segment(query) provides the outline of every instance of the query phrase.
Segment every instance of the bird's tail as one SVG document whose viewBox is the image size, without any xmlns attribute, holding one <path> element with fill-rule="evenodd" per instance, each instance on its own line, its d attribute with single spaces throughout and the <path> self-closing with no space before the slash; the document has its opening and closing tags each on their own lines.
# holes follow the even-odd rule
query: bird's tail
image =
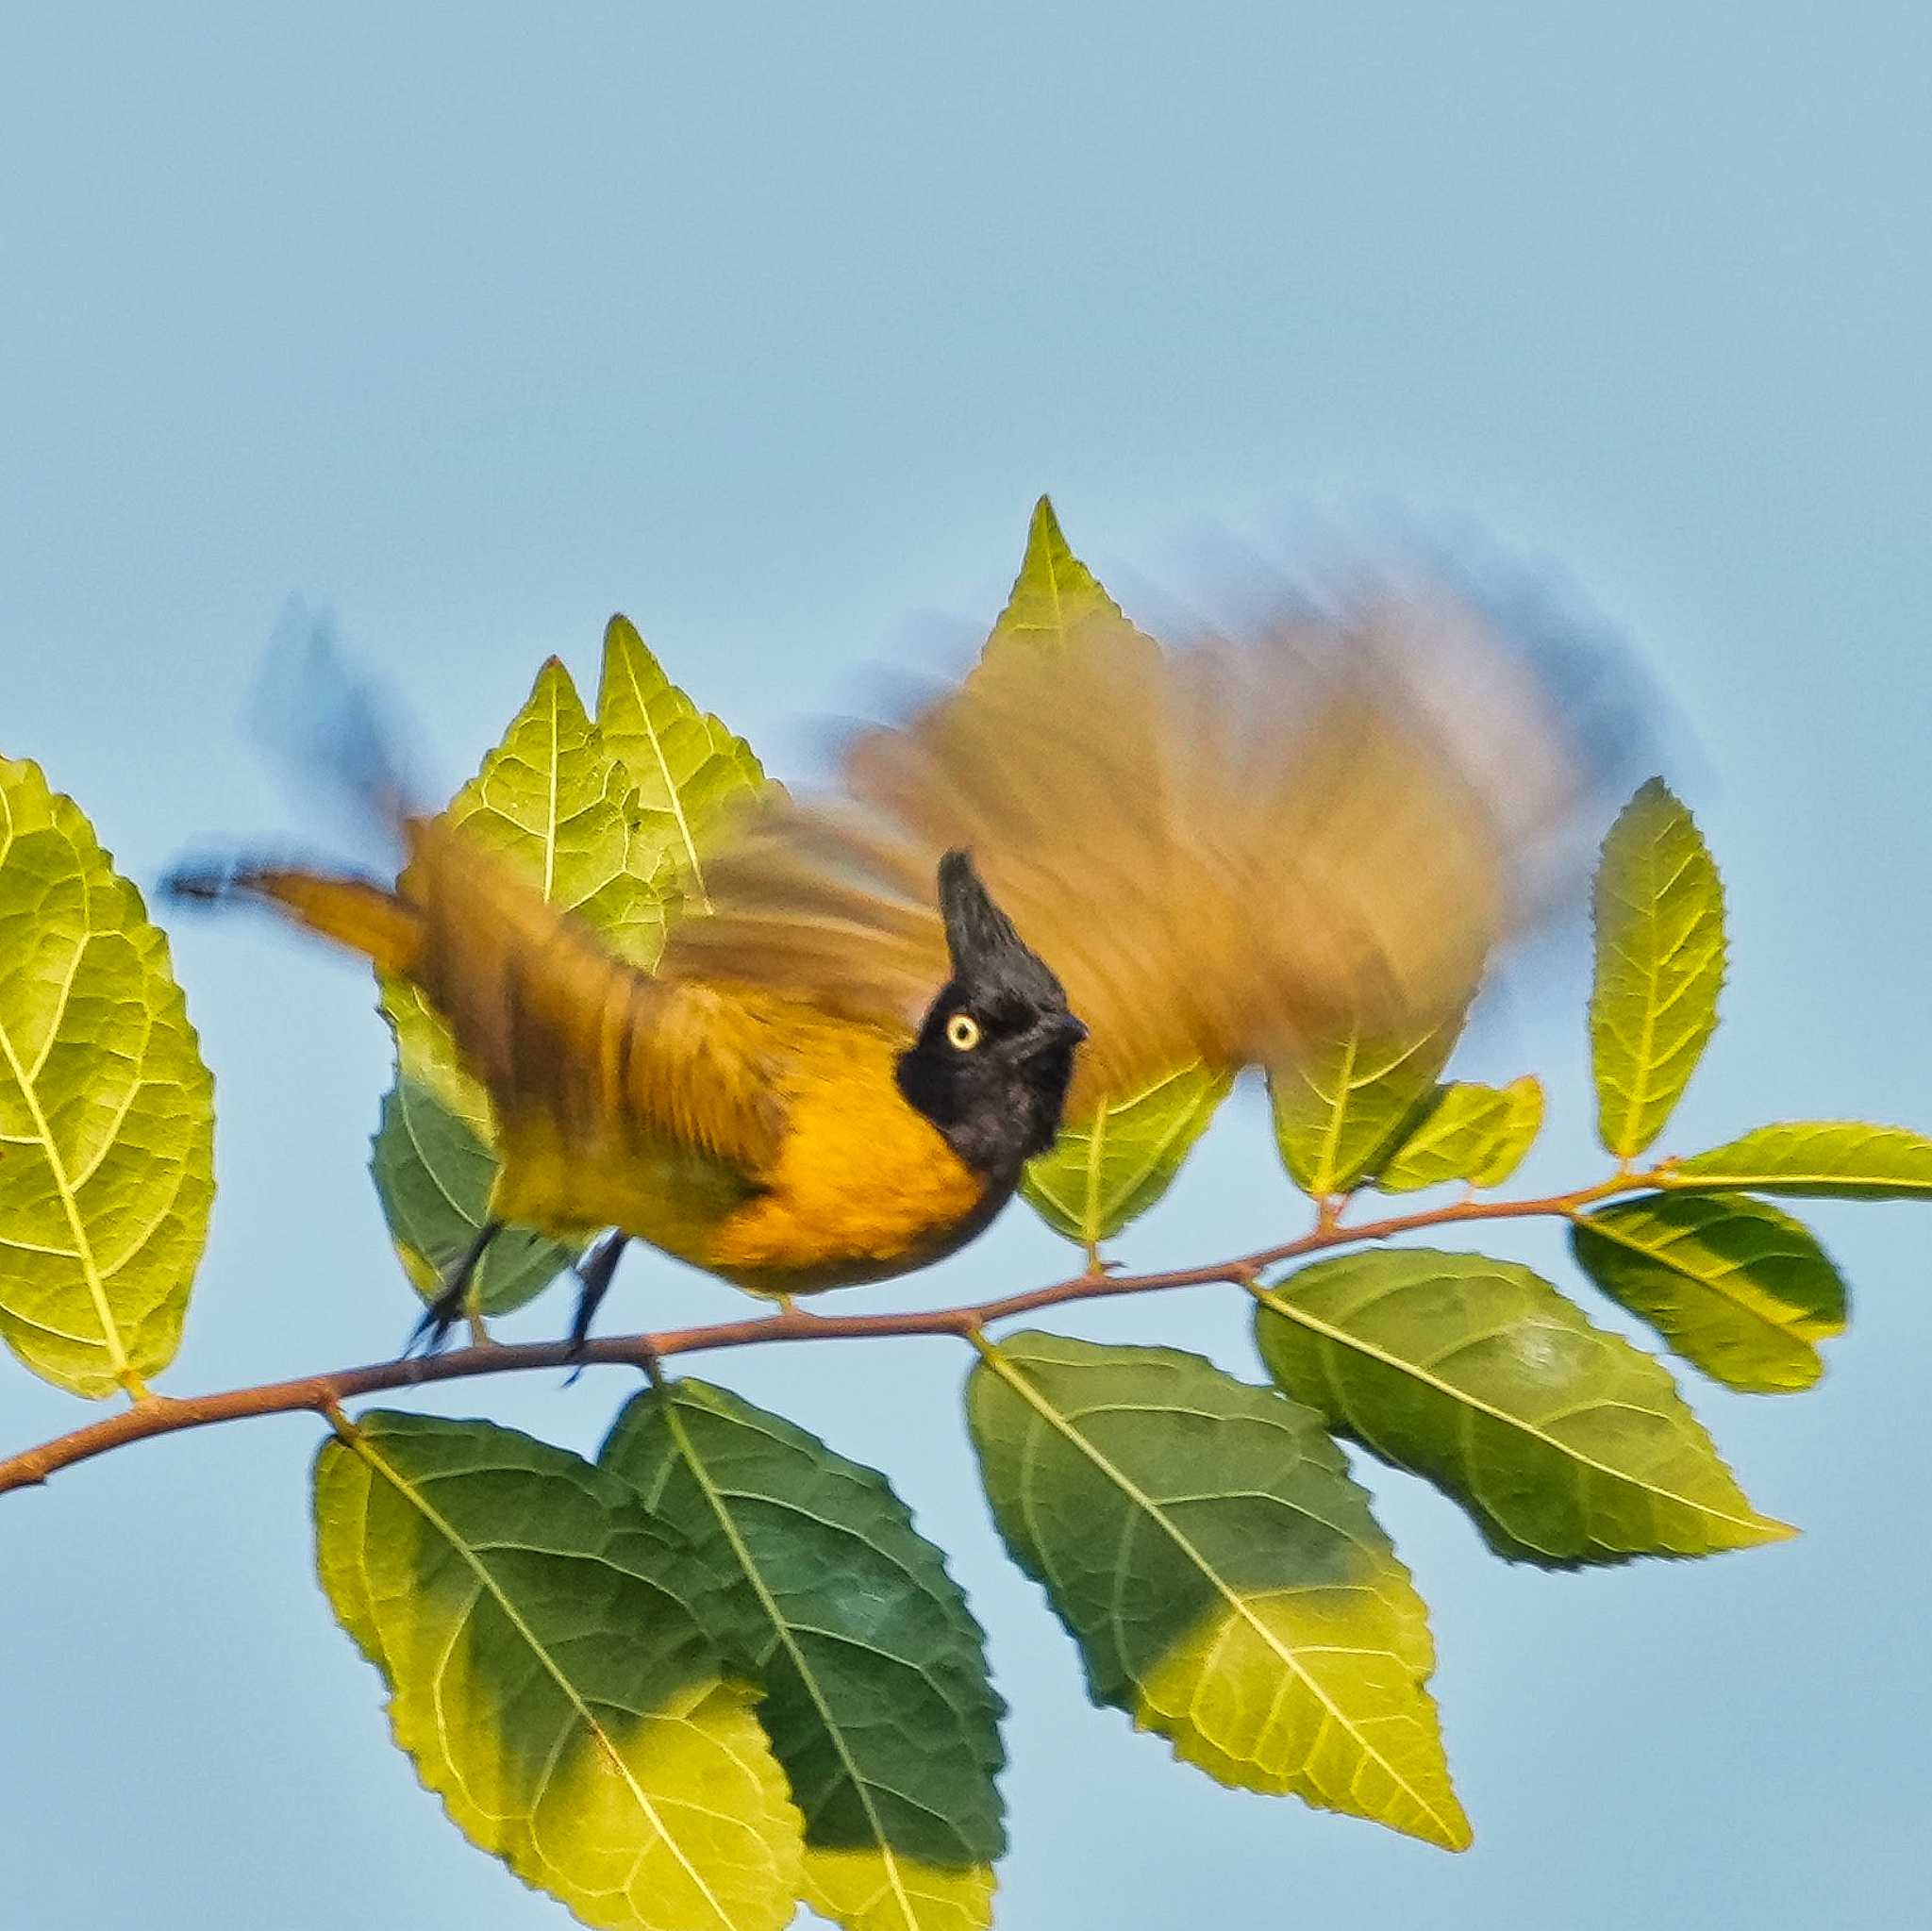
<svg viewBox="0 0 1932 1931">
<path fill-rule="evenodd" d="M 424 945 L 425 921 L 420 908 L 374 880 L 346 874 L 331 874 L 302 868 L 239 859 L 180 868 L 163 880 L 163 891 L 175 899 L 204 904 L 252 901 L 265 904 L 293 923 L 370 959 L 385 974 L 414 974 Z"/>
</svg>

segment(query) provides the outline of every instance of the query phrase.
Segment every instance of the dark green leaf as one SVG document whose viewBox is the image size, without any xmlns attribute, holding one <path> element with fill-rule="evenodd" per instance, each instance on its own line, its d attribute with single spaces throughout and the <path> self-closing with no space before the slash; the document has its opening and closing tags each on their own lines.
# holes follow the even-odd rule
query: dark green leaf
<svg viewBox="0 0 1932 1931">
<path fill-rule="evenodd" d="M 390 1234 L 412 1283 L 425 1299 L 435 1297 L 441 1283 L 485 1221 L 498 1163 L 471 1124 L 426 1088 L 405 1076 L 385 1095 L 372 1168 Z M 530 1300 L 576 1257 L 576 1249 L 522 1228 L 508 1227 L 491 1240 L 473 1277 L 479 1307 L 487 1312 L 506 1311 Z"/>
<path fill-rule="evenodd" d="M 1358 1252 L 1310 1265 L 1274 1286 L 1257 1318 L 1257 1338 L 1269 1370 L 1284 1391 L 1318 1409 L 1330 1425 L 1391 1464 L 1423 1474 L 1465 1507 L 1491 1546 L 1505 1556 L 1556 1566 L 1623 1561 L 1639 1555 L 1697 1556 L 1786 1538 L 1794 1531 L 1755 1512 L 1658 1361 L 1589 1323 L 1578 1309 L 1527 1268 L 1474 1255 L 1400 1248 Z"/>
<path fill-rule="evenodd" d="M 685 1380 L 636 1396 L 622 1413 L 599 1458 L 638 1490 L 654 1516 L 677 1528 L 723 1579 L 741 1646 L 767 1694 L 760 1714 L 806 1820 L 805 1896 L 816 1911 L 851 1931 L 976 1931 L 991 1923 L 992 1865 L 1006 1845 L 995 1776 L 1004 1759 L 997 1727 L 1002 1706 L 987 1680 L 983 1637 L 937 1550 L 914 1531 L 908 1513 L 879 1473 L 837 1455 L 813 1436 L 715 1386 Z"/>
<path fill-rule="evenodd" d="M 1103 1347 L 1044 1334 L 1021 1334 L 987 1351 L 969 1386 L 969 1418 L 994 1518 L 1016 1562 L 1039 1582 L 1081 1651 L 1091 1697 L 1173 1741 L 1177 1755 L 1231 1787 L 1299 1794 L 1314 1806 L 1363 1816 L 1451 1849 L 1467 1845 L 1470 1829 L 1448 1779 L 1434 1706 L 1424 1689 L 1435 1660 L 1424 1606 L 1329 1440 L 1307 1409 L 1228 1377 L 1201 1357 L 1164 1349 Z"/>
</svg>

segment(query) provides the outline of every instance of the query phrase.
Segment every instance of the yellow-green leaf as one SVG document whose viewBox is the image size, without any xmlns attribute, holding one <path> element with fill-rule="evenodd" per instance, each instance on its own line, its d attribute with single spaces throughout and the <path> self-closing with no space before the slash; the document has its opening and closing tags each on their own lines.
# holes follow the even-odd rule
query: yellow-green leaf
<svg viewBox="0 0 1932 1931">
<path fill-rule="evenodd" d="M 1309 1265 L 1271 1287 L 1257 1316 L 1257 1340 L 1276 1385 L 1320 1411 L 1329 1425 L 1391 1464 L 1424 1476 L 1466 1508 L 1489 1545 L 1504 1556 L 1553 1566 L 1620 1562 L 1641 1555 L 1696 1556 L 1785 1539 L 1794 1531 L 1753 1509 L 1659 1361 L 1593 1325 L 1571 1303 L 1527 1268 L 1476 1255 L 1401 1248 L 1359 1252 Z"/>
<path fill-rule="evenodd" d="M 1852 1199 L 1932 1198 L 1932 1139 L 1903 1128 L 1855 1122 L 1789 1122 L 1762 1127 L 1724 1145 L 1674 1163 L 1657 1175 L 1660 1185 L 1685 1190 L 1749 1190 L 1789 1196 L 1818 1196 Z"/>
<path fill-rule="evenodd" d="M 0 1336 L 33 1372 L 76 1393 L 97 1397 L 138 1387 L 174 1358 L 205 1239 L 212 1192 L 212 1086 L 172 972 L 167 943 L 71 798 L 51 791 L 35 763 L 0 758 Z"/>
<path fill-rule="evenodd" d="M 1317 1199 L 1347 1192 L 1377 1167 L 1379 1157 L 1398 1139 L 1431 1093 L 1460 1031 L 1460 1015 L 1400 1036 L 1367 1036 L 1357 1029 L 1307 1052 L 1295 1064 L 1270 1070 L 1269 1084 L 1277 1144 L 1291 1177 L 1302 1190 Z"/>
<path fill-rule="evenodd" d="M 994 1519 L 1015 1561 L 1039 1583 L 1081 1651 L 1091 1697 L 1173 1741 L 1177 1756 L 1230 1787 L 1297 1794 L 1315 1806 L 1363 1816 L 1452 1850 L 1468 1844 L 1470 1829 L 1450 1783 L 1435 1709 L 1424 1688 L 1435 1663 L 1424 1605 L 1316 1416 L 1274 1393 L 1235 1381 L 1201 1357 L 1165 1349 L 1107 1347 L 1033 1332 L 988 1348 L 968 1387 L 969 1419 Z"/>
<path fill-rule="evenodd" d="M 805 1895 L 815 1910 L 851 1931 L 982 1931 L 991 1922 L 992 1865 L 1006 1846 L 995 1776 L 1004 1758 L 997 1725 L 1002 1707 L 987 1678 L 983 1636 L 937 1549 L 922 1538 L 882 1475 L 837 1455 L 821 1440 L 724 1390 L 688 1379 L 635 1396 L 620 1416 L 599 1458 L 636 1489 L 655 1519 L 674 1526 L 720 1576 L 732 1628 L 712 1634 L 744 1660 L 767 1692 L 760 1714 L 806 1821 Z"/>
<path fill-rule="evenodd" d="M 984 647 L 989 658 L 1011 647 L 1055 647 L 1094 623 L 1118 625 L 1125 637 L 1141 636 L 1088 568 L 1073 553 L 1062 533 L 1049 498 L 1041 496 L 1032 513 L 1023 561 L 1008 600 Z"/>
<path fill-rule="evenodd" d="M 669 859 L 689 898 L 700 909 L 707 907 L 702 860 L 720 825 L 766 787 L 764 770 L 747 743 L 714 716 L 702 711 L 667 675 L 629 619 L 618 614 L 607 626 L 596 720 L 606 746 L 625 769 L 635 789 L 639 852 L 651 860 Z"/>
<path fill-rule="evenodd" d="M 563 1451 L 489 1423 L 378 1412 L 323 1447 L 314 1475 L 320 1579 L 344 1628 L 388 1684 L 393 1736 L 465 1836 L 591 1925 L 619 1931 L 778 1931 L 791 1920 L 800 1875 L 801 1824 L 744 1682 L 729 1673 L 700 1624 L 710 1578 L 648 1517 L 625 1483 Z"/>
<path fill-rule="evenodd" d="M 666 872 L 659 839 L 638 828 L 634 795 L 638 783 L 586 712 L 567 669 L 552 657 L 538 674 L 530 697 L 478 773 L 448 807 L 449 821 L 525 870 L 551 902 L 579 914 L 614 948 L 641 965 L 653 964 L 662 945 Z"/>
<path fill-rule="evenodd" d="M 648 966 L 660 950 L 675 870 L 657 835 L 640 827 L 631 779 L 585 711 L 567 670 L 554 658 L 541 669 L 529 698 L 474 777 L 449 805 L 447 817 L 528 875 L 552 902 L 579 913 L 625 956 Z M 371 1166 L 391 1231 L 410 1280 L 426 1298 L 434 1295 L 439 1277 L 470 1244 L 485 1219 L 495 1171 L 495 1124 L 487 1093 L 460 1064 L 447 1029 L 410 983 L 392 977 L 382 984 L 382 1009 L 397 1039 L 398 1074 L 376 1134 Z M 475 1276 L 476 1305 L 486 1313 L 506 1312 L 533 1297 L 575 1255 L 568 1246 L 532 1236 L 493 1242 Z"/>
<path fill-rule="evenodd" d="M 1056 1231 L 1091 1250 L 1150 1208 L 1167 1190 L 1230 1089 L 1232 1077 L 1196 1065 L 1177 1071 L 1127 1101 L 1103 1104 L 1088 1122 L 1063 1128 L 1052 1150 L 1027 1164 L 1020 1188 L 1026 1200 Z"/>
<path fill-rule="evenodd" d="M 1715 865 L 1690 814 L 1659 778 L 1641 786 L 1607 837 L 1594 885 L 1595 970 L 1590 1021 L 1600 1139 L 1618 1158 L 1631 1158 L 1651 1144 L 1675 1107 L 1715 1026 L 1725 957 L 1722 885 Z"/>
<path fill-rule="evenodd" d="M 1676 1353 L 1728 1387 L 1749 1392 L 1774 1392 L 1809 1387 L 1824 1372 L 1816 1342 L 1844 1332 L 1847 1293 L 1837 1271 L 1806 1226 L 1776 1208 L 1740 1194 L 1651 1194 L 1604 1207 L 1572 1224 L 1573 1249 L 1579 1263 L 1604 1291 L 1655 1326 Z"/>
<path fill-rule="evenodd" d="M 1534 1075 L 1524 1075 L 1502 1089 L 1464 1081 L 1443 1085 L 1392 1152 L 1381 1160 L 1374 1184 L 1386 1191 L 1407 1191 L 1460 1179 L 1481 1189 L 1499 1185 L 1512 1174 L 1540 1132 L 1543 1116 L 1543 1090 Z"/>
</svg>

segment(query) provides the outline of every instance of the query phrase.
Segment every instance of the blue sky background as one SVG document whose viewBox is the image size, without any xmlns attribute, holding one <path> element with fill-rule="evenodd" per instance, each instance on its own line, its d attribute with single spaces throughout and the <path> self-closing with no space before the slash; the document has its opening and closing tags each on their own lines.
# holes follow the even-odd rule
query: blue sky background
<svg viewBox="0 0 1932 1931">
<path fill-rule="evenodd" d="M 247 691 L 287 597 L 322 599 L 423 723 L 433 768 L 454 780 L 494 738 L 552 649 L 590 679 L 604 617 L 625 608 L 691 690 L 791 770 L 822 716 L 997 609 L 1036 494 L 1051 489 L 1073 541 L 1117 588 L 1187 586 L 1191 536 L 1392 504 L 1554 563 L 1624 633 L 1685 724 L 1672 766 L 1727 876 L 1735 956 L 1723 1028 L 1668 1140 L 1686 1151 L 1773 1116 L 1860 1115 L 1932 1127 L 1924 807 L 1932 420 L 1927 25 L 1921 7 L 1188 6 L 195 7 L 8 8 L 0 18 L 0 749 L 37 757 L 142 881 L 182 851 L 315 826 L 245 728 Z M 890 1470 L 972 1591 L 1011 1702 L 1007 1931 L 1219 1924 L 1893 1926 L 1924 1905 L 1928 1217 L 1910 1207 L 1820 1207 L 1811 1217 L 1853 1281 L 1857 1321 L 1817 1392 L 1772 1402 L 1690 1390 L 1761 1507 L 1805 1525 L 1800 1542 L 1710 1562 L 1560 1577 L 1505 1569 L 1429 1490 L 1372 1469 L 1384 1517 L 1434 1606 L 1444 1726 L 1478 1842 L 1458 1859 L 1297 1805 L 1223 1792 L 1081 1698 L 1070 1645 L 996 1550 L 955 1414 L 963 1362 L 940 1343 L 722 1357 L 708 1371 Z M 568 1921 L 460 1840 L 388 1741 L 375 1682 L 312 1584 L 306 1473 L 317 1428 L 295 1418 L 148 1444 L 0 1503 L 0 1918 L 36 1931 L 545 1927 Z M 219 1085 L 221 1195 L 175 1389 L 194 1390 L 370 1358 L 399 1343 L 411 1313 L 362 1168 L 389 1051 L 359 974 L 258 925 L 184 928 L 176 959 Z M 1592 1171 L 1581 1018 L 1587 962 L 1574 942 L 1519 975 L 1467 1062 L 1474 1074 L 1545 1073 L 1555 1124 L 1524 1180 L 1563 1185 Z M 1148 1264 L 1235 1252 L 1300 1224 L 1252 1102 L 1237 1107 L 1126 1254 Z M 588 1448 L 627 1389 L 608 1373 L 465 1385 L 437 1399 Z M 1020 1212 L 942 1272 L 850 1305 L 970 1297 L 1050 1278 L 1065 1252 Z M 1201 1293 L 1086 1312 L 1079 1332 L 1181 1341 L 1252 1373 L 1235 1297 Z M 633 1261 L 608 1318 L 674 1320 L 729 1306 L 728 1290 Z M 0 1371 L 0 1439 L 22 1445 L 84 1418 L 78 1403 Z M 1541 1231 L 1491 1244 L 1566 1269 Z M 516 1325 L 554 1332 L 560 1295 Z"/>
</svg>

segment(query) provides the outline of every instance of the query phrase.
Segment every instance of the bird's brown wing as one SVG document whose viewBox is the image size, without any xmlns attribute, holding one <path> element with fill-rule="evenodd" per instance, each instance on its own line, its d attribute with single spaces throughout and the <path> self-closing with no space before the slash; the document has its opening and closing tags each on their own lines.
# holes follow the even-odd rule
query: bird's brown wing
<svg viewBox="0 0 1932 1931">
<path fill-rule="evenodd" d="M 764 1061 L 762 1020 L 743 1001 L 716 987 L 667 983 L 623 961 L 583 921 L 546 903 L 533 886 L 460 827 L 434 818 L 409 826 L 410 859 L 397 889 L 422 914 L 424 938 L 409 974 L 449 1023 L 462 1056 L 491 1092 L 506 1126 L 513 1131 L 518 1114 L 539 1113 L 567 1140 L 653 1136 L 716 1157 L 749 1177 L 768 1166 L 783 1124 Z"/>
<path fill-rule="evenodd" d="M 1341 1025 L 1397 1025 L 1466 1004 L 1492 951 L 1534 908 L 1548 851 L 1571 827 L 1582 786 L 1578 747 L 1552 689 L 1472 603 L 1447 591 L 1383 591 L 1325 615 L 1296 614 L 1244 639 L 1212 639 L 1170 651 L 1119 621 L 1098 624 L 1059 643 L 992 651 L 960 686 L 901 723 L 855 739 L 828 797 L 769 796 L 706 867 L 711 912 L 675 927 L 660 971 L 674 981 L 744 980 L 874 1021 L 912 1024 L 948 975 L 932 877 L 945 849 L 970 848 L 993 896 L 1061 980 L 1091 1035 L 1069 1107 L 1074 1117 L 1187 1062 L 1281 1064 Z"/>
<path fill-rule="evenodd" d="M 410 859 L 393 891 L 363 879 L 291 867 L 244 863 L 212 874 L 176 877 L 175 890 L 199 897 L 251 896 L 413 983 L 447 1023 L 464 1063 L 489 1091 L 508 1142 L 525 1129 L 549 1142 L 614 1150 L 651 1139 L 714 1158 L 750 1179 L 770 1165 L 783 1126 L 767 1065 L 760 1005 L 714 987 L 664 983 L 617 957 L 583 921 L 548 904 L 533 884 L 465 829 L 439 818 L 413 818 L 401 824 Z M 568 1200 L 552 1202 L 555 1217 L 567 1220 Z"/>
</svg>

